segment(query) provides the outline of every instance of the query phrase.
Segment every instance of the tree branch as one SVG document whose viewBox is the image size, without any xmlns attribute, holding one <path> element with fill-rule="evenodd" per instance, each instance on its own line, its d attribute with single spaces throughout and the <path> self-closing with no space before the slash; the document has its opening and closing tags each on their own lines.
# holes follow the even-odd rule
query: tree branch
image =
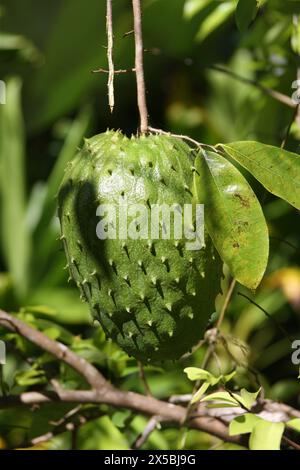
<svg viewBox="0 0 300 470">
<path fill-rule="evenodd" d="M 133 7 L 134 21 L 135 47 L 135 64 L 137 84 L 138 105 L 139 109 L 140 117 L 140 130 L 142 134 L 147 133 L 148 129 L 148 115 L 146 95 L 146 91 L 144 71 L 144 61 L 143 57 L 144 51 L 143 44 L 142 23 L 141 0 L 132 0 Z"/>
<path fill-rule="evenodd" d="M 70 350 L 64 345 L 53 340 L 16 318 L 1 310 L 0 311 L 0 325 L 20 335 L 54 356 L 59 360 L 67 364 L 84 377 L 91 387 L 91 390 L 68 390 L 60 387 L 53 391 L 38 392 L 34 391 L 26 392 L 16 395 L 0 397 L 0 409 L 21 406 L 41 405 L 47 403 L 97 404 L 103 404 L 118 408 L 124 408 L 149 417 L 159 417 L 159 421 L 175 426 L 181 426 L 186 416 L 186 408 L 175 404 L 133 392 L 121 391 L 112 386 L 96 368 Z M 227 411 L 210 409 L 201 403 L 198 407 L 195 414 L 185 423 L 187 427 L 200 430 L 227 442 L 241 443 L 241 436 L 229 436 L 228 427 L 228 421 L 223 414 Z M 292 417 L 299 417 L 300 412 L 286 405 L 273 402 L 266 400 L 263 405 L 269 414 L 281 412 L 283 417 L 286 421 Z"/>
<path fill-rule="evenodd" d="M 53 356 L 67 364 L 84 377 L 89 385 L 94 389 L 100 389 L 104 387 L 110 387 L 110 385 L 98 370 L 84 359 L 78 356 L 69 349 L 63 344 L 52 340 L 40 332 L 30 327 L 30 326 L 18 319 L 1 310 L 0 311 L 0 324 L 11 331 L 16 332 L 45 351 L 53 355 Z"/>
<path fill-rule="evenodd" d="M 67 364 L 83 376 L 91 386 L 92 390 L 67 390 L 61 388 L 53 392 L 24 392 L 17 396 L 0 397 L 0 408 L 37 405 L 47 403 L 56 403 L 60 402 L 78 404 L 91 403 L 109 405 L 118 408 L 126 408 L 147 416 L 159 416 L 165 421 L 179 425 L 184 418 L 186 410 L 182 407 L 133 392 L 124 392 L 113 387 L 94 366 L 72 352 L 66 346 L 47 337 L 43 334 L 16 318 L 1 310 L 0 311 L 0 325 L 20 335 L 54 356 L 59 360 Z M 190 422 L 191 427 L 208 433 L 226 441 L 237 442 L 238 438 L 229 436 L 227 426 L 218 420 L 202 416 Z"/>
</svg>

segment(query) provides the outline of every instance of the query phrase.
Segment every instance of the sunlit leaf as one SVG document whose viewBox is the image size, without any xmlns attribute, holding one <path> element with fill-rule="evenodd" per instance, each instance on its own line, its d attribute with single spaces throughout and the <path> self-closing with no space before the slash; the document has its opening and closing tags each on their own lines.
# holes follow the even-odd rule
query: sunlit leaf
<svg viewBox="0 0 300 470">
<path fill-rule="evenodd" d="M 211 0 L 186 0 L 184 7 L 184 17 L 188 19 L 192 18 L 194 16 L 211 3 Z"/>
<path fill-rule="evenodd" d="M 245 408 L 250 409 L 251 409 L 255 402 L 259 394 L 261 389 L 260 389 L 256 392 L 252 393 L 243 388 L 244 389 L 241 389 L 239 401 L 243 404 Z"/>
<path fill-rule="evenodd" d="M 16 383 L 21 386 L 30 386 L 39 384 L 43 384 L 48 382 L 45 372 L 43 370 L 29 369 L 31 370 L 21 371 L 16 373 L 15 378 Z"/>
<path fill-rule="evenodd" d="M 276 422 L 269 422 L 264 420 L 260 420 L 260 421 L 256 423 L 251 434 L 249 442 L 249 448 L 252 450 L 280 450 L 280 446 L 281 440 L 284 430 L 284 423 Z"/>
<path fill-rule="evenodd" d="M 243 141 L 220 145 L 225 151 L 231 157 L 250 172 L 269 192 L 285 200 L 298 209 L 300 209 L 300 155 L 272 146 L 252 141 Z"/>
<path fill-rule="evenodd" d="M 300 26 L 299 15 L 293 15 L 293 26 L 291 38 L 291 43 L 293 51 L 298 55 L 300 55 Z"/>
<path fill-rule="evenodd" d="M 289 427 L 298 432 L 300 432 L 300 418 L 294 418 L 290 420 L 285 424 Z"/>
<path fill-rule="evenodd" d="M 231 395 L 230 393 L 226 392 L 215 392 L 204 397 L 201 401 L 204 402 L 209 401 L 215 401 L 220 403 L 218 404 L 223 404 L 227 406 L 234 407 L 240 407 L 239 403 L 235 398 L 234 394 Z"/>
<path fill-rule="evenodd" d="M 195 186 L 198 201 L 205 205 L 205 221 L 207 229 L 220 255 L 229 268 L 233 276 L 242 284 L 249 288 L 254 289 L 258 286 L 264 274 L 268 259 L 268 251 L 269 245 L 267 225 L 260 205 L 252 189 L 241 173 L 228 161 L 223 157 L 214 152 L 208 151 L 202 151 L 196 159 Z"/>
<path fill-rule="evenodd" d="M 231 421 L 229 427 L 229 432 L 230 436 L 239 435 L 244 434 L 251 433 L 253 429 L 256 424 L 262 418 L 260 418 L 254 414 L 250 413 L 245 413 L 244 415 L 238 416 Z"/>
<path fill-rule="evenodd" d="M 185 368 L 184 371 L 187 375 L 189 380 L 194 381 L 202 380 L 206 380 L 210 378 L 211 377 L 213 377 L 212 374 L 205 370 L 200 368 L 192 367 L 187 367 L 189 368 Z"/>
<path fill-rule="evenodd" d="M 196 36 L 196 40 L 200 42 L 205 39 L 220 26 L 232 15 L 234 11 L 236 6 L 235 2 L 229 1 L 227 2 L 223 2 L 218 5 L 213 12 L 209 14 L 203 22 L 202 22 L 200 27 Z"/>
<path fill-rule="evenodd" d="M 191 404 L 193 404 L 199 401 L 205 393 L 210 386 L 210 383 L 206 382 L 204 382 L 199 389 L 194 395 L 191 401 Z"/>
</svg>

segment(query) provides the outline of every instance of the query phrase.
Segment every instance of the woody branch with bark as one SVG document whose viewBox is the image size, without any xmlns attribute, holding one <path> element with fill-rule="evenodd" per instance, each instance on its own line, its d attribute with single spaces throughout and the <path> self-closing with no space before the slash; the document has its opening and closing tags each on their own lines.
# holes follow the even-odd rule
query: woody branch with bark
<svg viewBox="0 0 300 470">
<path fill-rule="evenodd" d="M 63 389 L 55 379 L 50 382 L 50 390 L 25 392 L 18 395 L 1 396 L 0 401 L 0 409 L 21 406 L 41 406 L 48 403 L 68 403 L 76 405 L 84 404 L 107 405 L 117 409 L 127 409 L 151 418 L 149 424 L 150 431 L 155 428 L 154 422 L 159 422 L 167 426 L 179 427 L 184 423 L 189 429 L 195 429 L 209 434 L 227 442 L 238 443 L 242 441 L 241 436 L 230 436 L 228 429 L 228 419 L 233 417 L 228 415 L 228 411 L 218 411 L 207 408 L 204 404 L 198 406 L 186 422 L 186 407 L 175 403 L 183 402 L 187 405 L 191 397 L 171 397 L 168 401 L 159 400 L 153 397 L 133 392 L 123 391 L 114 387 L 103 375 L 98 369 L 76 354 L 63 344 L 49 338 L 39 331 L 31 327 L 22 321 L 4 311 L 0 310 L 0 325 L 5 328 L 21 336 L 72 368 L 84 378 L 89 388 L 81 390 Z M 280 412 L 283 418 L 300 417 L 300 411 L 285 405 L 268 400 L 264 400 L 260 405 L 260 412 L 267 412 L 271 421 L 273 413 L 275 420 Z M 67 422 L 59 424 L 61 432 L 68 430 Z M 239 413 L 242 411 L 237 409 L 231 413 Z M 86 420 L 82 419 L 81 424 L 85 424 Z M 38 442 L 38 438 L 34 439 Z"/>
</svg>

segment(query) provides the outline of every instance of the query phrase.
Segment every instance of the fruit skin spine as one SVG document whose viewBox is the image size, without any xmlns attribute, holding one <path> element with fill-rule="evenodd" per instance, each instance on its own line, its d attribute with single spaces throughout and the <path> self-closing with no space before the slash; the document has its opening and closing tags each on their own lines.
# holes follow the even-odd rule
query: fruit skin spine
<svg viewBox="0 0 300 470">
<path fill-rule="evenodd" d="M 107 336 L 112 339 L 130 355 L 144 362 L 158 362 L 162 360 L 177 359 L 190 350 L 202 338 L 209 319 L 214 310 L 215 299 L 220 290 L 220 282 L 222 275 L 222 264 L 208 236 L 206 236 L 206 247 L 198 251 L 188 251 L 185 246 L 185 241 L 167 240 L 99 240 L 95 231 L 100 218 L 95 214 L 100 204 L 119 204 L 120 198 L 126 196 L 129 204 L 137 203 L 149 206 L 153 204 L 195 204 L 193 193 L 193 169 L 194 156 L 191 150 L 184 142 L 169 136 L 145 136 L 129 139 L 119 132 L 109 131 L 85 141 L 82 149 L 68 167 L 59 193 L 59 214 L 63 242 L 71 275 L 81 292 L 82 298 L 88 302 L 94 318 L 99 320 Z"/>
</svg>

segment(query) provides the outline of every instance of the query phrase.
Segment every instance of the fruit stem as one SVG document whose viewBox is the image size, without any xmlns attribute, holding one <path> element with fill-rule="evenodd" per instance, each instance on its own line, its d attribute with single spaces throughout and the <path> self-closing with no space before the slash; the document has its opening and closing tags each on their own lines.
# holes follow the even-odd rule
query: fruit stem
<svg viewBox="0 0 300 470">
<path fill-rule="evenodd" d="M 107 6 L 106 23 L 108 43 L 107 50 L 107 54 L 109 70 L 108 83 L 108 89 L 109 105 L 112 114 L 114 109 L 115 104 L 114 93 L 114 77 L 115 73 L 113 57 L 113 47 L 114 43 L 113 30 L 113 21 L 112 4 L 112 0 L 107 0 Z"/>
<path fill-rule="evenodd" d="M 144 69 L 144 62 L 143 57 L 144 51 L 143 44 L 142 25 L 142 21 L 141 0 L 132 0 L 133 7 L 134 21 L 135 47 L 135 66 L 137 85 L 137 91 L 138 105 L 140 116 L 140 130 L 142 134 L 147 133 L 148 131 L 148 115 L 146 95 L 146 91 Z"/>
</svg>

